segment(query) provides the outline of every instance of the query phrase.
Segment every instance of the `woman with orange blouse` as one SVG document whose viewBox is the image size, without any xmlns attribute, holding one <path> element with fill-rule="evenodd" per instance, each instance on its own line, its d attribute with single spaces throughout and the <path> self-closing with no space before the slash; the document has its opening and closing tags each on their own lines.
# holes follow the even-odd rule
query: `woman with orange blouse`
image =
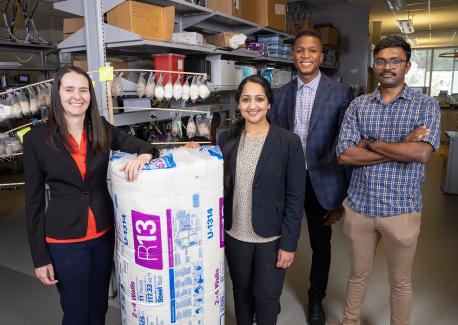
<svg viewBox="0 0 458 325">
<path fill-rule="evenodd" d="M 100 116 L 92 83 L 87 73 L 77 67 L 70 66 L 59 69 L 52 85 L 52 102 L 48 122 L 32 129 L 24 138 L 24 167 L 26 186 L 26 217 L 30 246 L 36 275 L 45 285 L 56 285 L 60 295 L 60 301 L 64 313 L 62 325 L 96 325 L 105 323 L 105 316 L 108 306 L 108 294 L 114 247 L 114 216 L 113 205 L 107 186 L 107 172 L 110 150 L 117 150 L 140 154 L 123 167 L 127 181 L 134 181 L 145 163 L 157 156 L 158 151 L 152 145 L 122 132 Z M 45 184 L 49 185 L 51 197 L 48 207 L 45 209 Z"/>
</svg>

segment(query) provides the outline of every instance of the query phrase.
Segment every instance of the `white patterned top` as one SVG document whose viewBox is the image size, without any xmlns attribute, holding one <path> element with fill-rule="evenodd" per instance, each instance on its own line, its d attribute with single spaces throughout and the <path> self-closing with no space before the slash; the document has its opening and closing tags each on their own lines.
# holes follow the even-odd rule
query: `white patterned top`
<svg viewBox="0 0 458 325">
<path fill-rule="evenodd" d="M 237 157 L 235 179 L 233 199 L 233 212 L 232 225 L 231 229 L 225 232 L 230 236 L 241 241 L 253 243 L 264 243 L 274 241 L 281 236 L 266 238 L 257 235 L 253 229 L 252 222 L 252 188 L 255 171 L 263 146 L 265 142 L 266 136 L 246 136 L 242 134 L 238 148 Z"/>
</svg>

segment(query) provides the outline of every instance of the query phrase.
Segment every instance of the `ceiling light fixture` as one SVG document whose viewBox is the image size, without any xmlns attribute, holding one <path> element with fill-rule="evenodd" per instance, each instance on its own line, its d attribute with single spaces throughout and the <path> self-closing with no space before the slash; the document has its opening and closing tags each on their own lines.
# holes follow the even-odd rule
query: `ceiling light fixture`
<svg viewBox="0 0 458 325">
<path fill-rule="evenodd" d="M 447 53 L 443 53 L 439 54 L 439 57 L 446 58 L 458 58 L 458 52 L 445 52 Z"/>
<path fill-rule="evenodd" d="M 385 0 L 387 5 L 389 8 L 391 10 L 396 12 L 405 9 L 407 5 L 405 0 Z"/>
<path fill-rule="evenodd" d="M 409 19 L 399 20 L 397 20 L 397 23 L 402 33 L 407 34 L 415 33 L 414 32 L 413 20 L 410 17 Z"/>
</svg>

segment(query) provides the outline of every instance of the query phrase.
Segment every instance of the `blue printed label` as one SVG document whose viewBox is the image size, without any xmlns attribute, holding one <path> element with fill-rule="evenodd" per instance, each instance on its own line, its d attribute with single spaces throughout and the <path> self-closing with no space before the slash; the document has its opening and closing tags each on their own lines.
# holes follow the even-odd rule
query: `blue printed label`
<svg viewBox="0 0 458 325">
<path fill-rule="evenodd" d="M 210 155 L 215 157 L 222 161 L 223 158 L 222 153 L 219 147 L 220 146 L 203 146 L 199 148 L 199 152 L 208 152 Z"/>
<path fill-rule="evenodd" d="M 166 156 L 152 160 L 150 163 L 145 165 L 143 169 L 144 170 L 151 170 L 166 169 L 175 168 L 176 164 L 171 153 Z"/>
</svg>

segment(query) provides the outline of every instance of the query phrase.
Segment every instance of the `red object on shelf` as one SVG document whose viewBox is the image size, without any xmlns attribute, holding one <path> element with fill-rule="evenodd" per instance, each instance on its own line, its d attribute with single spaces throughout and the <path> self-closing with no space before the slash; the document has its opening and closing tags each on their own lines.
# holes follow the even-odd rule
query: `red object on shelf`
<svg viewBox="0 0 458 325">
<path fill-rule="evenodd" d="M 171 53 L 167 54 L 153 54 L 154 69 L 157 70 L 173 71 L 182 72 L 184 71 L 184 60 L 186 56 L 184 55 Z M 163 73 L 163 87 L 167 84 L 170 76 L 171 76 L 173 84 L 176 80 L 179 75 L 175 74 L 171 75 L 172 74 Z M 157 73 L 156 77 L 156 81 L 159 79 L 160 73 Z M 183 80 L 183 74 L 180 79 Z"/>
</svg>

